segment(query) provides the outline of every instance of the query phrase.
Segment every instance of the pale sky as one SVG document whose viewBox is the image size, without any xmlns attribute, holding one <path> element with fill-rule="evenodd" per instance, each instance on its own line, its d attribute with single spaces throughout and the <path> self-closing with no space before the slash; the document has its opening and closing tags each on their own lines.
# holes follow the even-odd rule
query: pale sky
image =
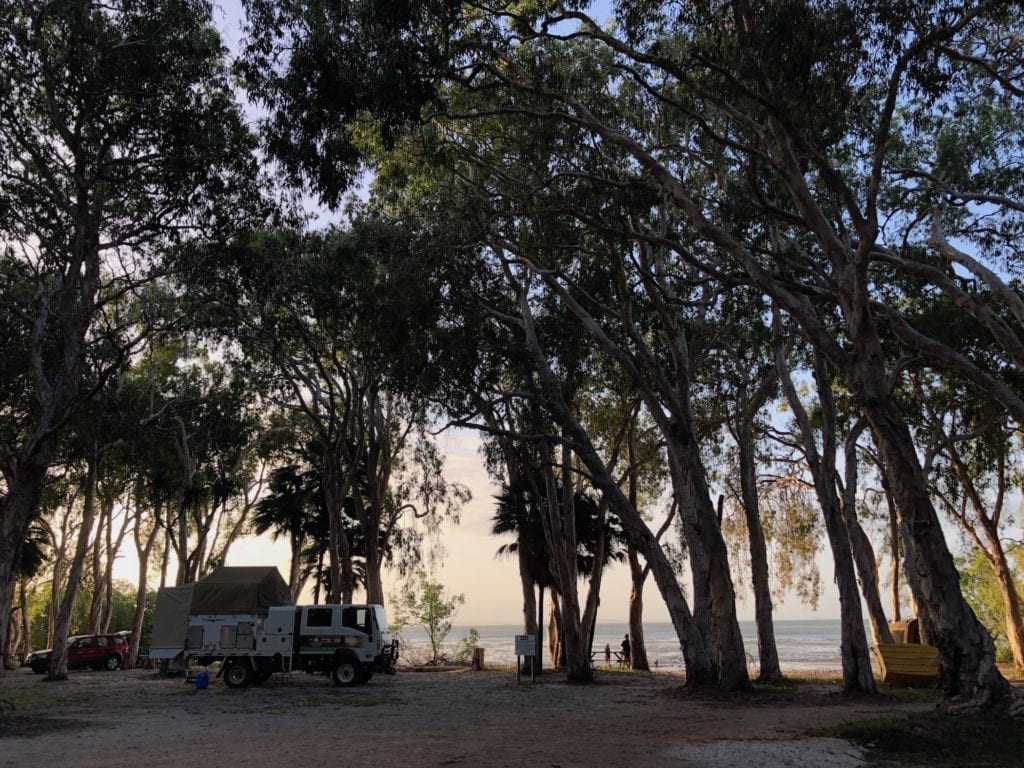
<svg viewBox="0 0 1024 768">
<path fill-rule="evenodd" d="M 451 593 L 462 593 L 466 600 L 454 620 L 457 625 L 519 624 L 522 620 L 522 596 L 515 557 L 498 557 L 496 551 L 501 544 L 510 542 L 512 538 L 495 536 L 490 533 L 496 489 L 490 482 L 477 449 L 479 438 L 475 433 L 460 431 L 441 435 L 439 440 L 446 457 L 445 476 L 450 480 L 456 480 L 470 488 L 474 499 L 463 509 L 460 524 L 445 523 L 439 537 L 447 553 L 445 559 L 432 573 Z M 227 565 L 275 565 L 284 577 L 289 571 L 289 551 L 285 541 L 272 542 L 268 535 L 263 537 L 247 537 L 234 543 L 227 560 Z M 837 594 L 832 583 L 831 561 L 822 554 L 819 558 L 824 591 L 817 614 L 790 595 L 784 602 L 775 596 L 775 619 L 837 618 L 839 614 Z M 605 571 L 598 622 L 624 622 L 627 618 L 630 577 L 626 564 L 614 564 Z M 669 617 L 653 579 L 649 576 L 645 590 L 645 620 L 653 622 L 668 621 Z M 135 581 L 137 562 L 130 544 L 116 563 L 115 577 Z M 745 586 L 737 583 L 741 599 L 738 612 L 741 620 L 753 619 L 753 600 Z M 390 573 L 384 580 L 388 598 L 397 592 L 397 578 Z M 311 592 L 303 598 L 312 603 Z M 585 594 L 586 585 L 582 584 L 580 594 Z M 357 593 L 356 600 L 364 600 L 363 596 Z"/>
</svg>

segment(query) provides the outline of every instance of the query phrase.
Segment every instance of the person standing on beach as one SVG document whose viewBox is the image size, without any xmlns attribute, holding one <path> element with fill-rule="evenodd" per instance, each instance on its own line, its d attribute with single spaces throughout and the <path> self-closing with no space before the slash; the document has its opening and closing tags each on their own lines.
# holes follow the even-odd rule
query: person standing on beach
<svg viewBox="0 0 1024 768">
<path fill-rule="evenodd" d="M 621 644 L 621 651 L 620 666 L 631 667 L 631 647 L 629 635 L 626 634 Z"/>
</svg>

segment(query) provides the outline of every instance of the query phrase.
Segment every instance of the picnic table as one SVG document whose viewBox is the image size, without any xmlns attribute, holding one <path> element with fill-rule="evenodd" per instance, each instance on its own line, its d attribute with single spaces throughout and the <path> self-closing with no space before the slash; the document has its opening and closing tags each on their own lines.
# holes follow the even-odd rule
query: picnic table
<svg viewBox="0 0 1024 768">
<path fill-rule="evenodd" d="M 610 666 L 612 657 L 618 667 L 628 666 L 628 659 L 624 657 L 624 654 L 618 651 L 612 651 L 609 656 L 602 650 L 591 650 L 590 657 L 591 665 L 595 667 L 599 657 L 605 656 L 605 666 Z"/>
</svg>

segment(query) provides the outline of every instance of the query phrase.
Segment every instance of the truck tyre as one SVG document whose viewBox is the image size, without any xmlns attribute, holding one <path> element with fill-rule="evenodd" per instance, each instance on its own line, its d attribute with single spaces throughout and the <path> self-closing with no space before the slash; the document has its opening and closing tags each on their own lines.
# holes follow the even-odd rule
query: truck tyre
<svg viewBox="0 0 1024 768">
<path fill-rule="evenodd" d="M 358 683 L 361 677 L 359 666 L 355 661 L 350 658 L 343 658 L 337 660 L 331 674 L 332 679 L 336 686 L 347 687 L 352 686 Z"/>
<path fill-rule="evenodd" d="M 252 682 L 254 675 L 252 668 L 247 662 L 229 662 L 226 666 L 223 674 L 225 683 L 229 688 L 240 688 L 245 687 Z"/>
</svg>

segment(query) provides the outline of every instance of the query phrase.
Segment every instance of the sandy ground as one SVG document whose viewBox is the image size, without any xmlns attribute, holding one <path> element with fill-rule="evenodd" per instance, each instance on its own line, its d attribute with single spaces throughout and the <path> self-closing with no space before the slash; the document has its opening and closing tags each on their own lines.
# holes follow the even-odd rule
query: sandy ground
<svg viewBox="0 0 1024 768">
<path fill-rule="evenodd" d="M 386 766 L 627 766 L 634 768 L 805 767 L 856 768 L 867 764 L 858 749 L 842 741 L 813 737 L 813 728 L 858 720 L 890 717 L 934 708 L 937 695 L 848 699 L 831 684 L 806 685 L 778 692 L 728 696 L 683 690 L 680 677 L 666 673 L 600 673 L 595 685 L 566 685 L 553 674 L 517 686 L 514 671 L 399 672 L 396 676 L 377 675 L 365 686 L 343 689 L 316 675 L 276 675 L 263 686 L 230 691 L 217 679 L 203 692 L 177 678 L 158 678 L 152 671 L 74 672 L 66 683 L 47 683 L 24 668 L 0 678 L 0 766 L 203 768 Z"/>
</svg>

